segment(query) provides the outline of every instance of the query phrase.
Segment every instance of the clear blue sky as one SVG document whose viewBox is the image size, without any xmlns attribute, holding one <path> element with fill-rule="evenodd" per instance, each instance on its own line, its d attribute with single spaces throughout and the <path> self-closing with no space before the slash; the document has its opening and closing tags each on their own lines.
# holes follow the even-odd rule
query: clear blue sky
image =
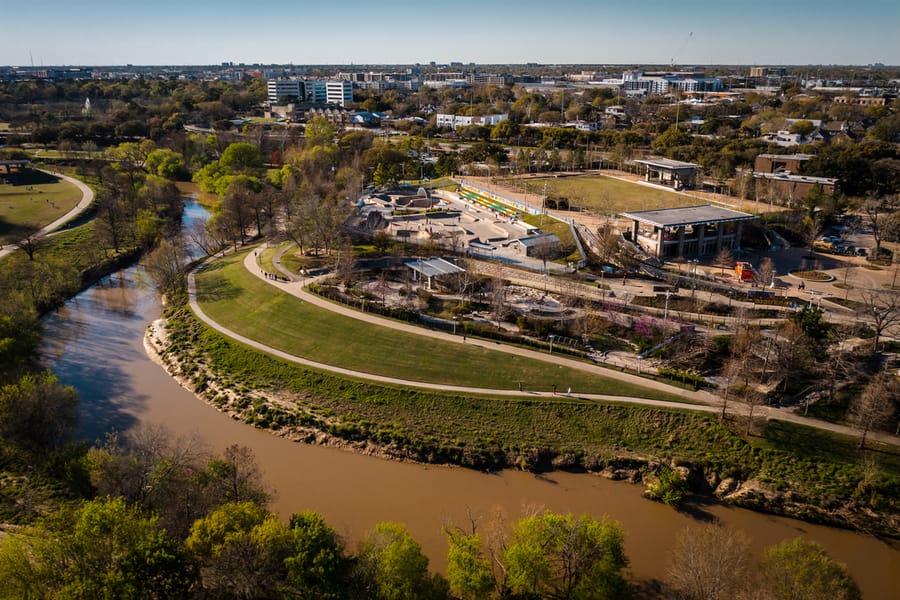
<svg viewBox="0 0 900 600">
<path fill-rule="evenodd" d="M 98 0 L 0 0 L 0 65 L 101 65 L 216 64 L 220 62 L 318 64 L 399 64 L 459 61 L 481 63 L 556 63 L 695 64 L 868 64 L 878 62 L 900 66 L 900 3 L 896 0 L 752 0 L 738 3 L 728 0 L 517 0 L 460 0 L 439 2 L 399 0 L 273 0 L 254 2 L 195 0 L 157 0 L 149 2 Z"/>
</svg>

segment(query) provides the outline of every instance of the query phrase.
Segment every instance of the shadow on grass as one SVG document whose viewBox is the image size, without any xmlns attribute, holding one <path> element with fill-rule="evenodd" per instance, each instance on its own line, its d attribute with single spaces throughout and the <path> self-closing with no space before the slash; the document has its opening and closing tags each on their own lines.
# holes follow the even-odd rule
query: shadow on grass
<svg viewBox="0 0 900 600">
<path fill-rule="evenodd" d="M 811 458 L 849 463 L 859 463 L 862 454 L 858 447 L 858 438 L 838 435 L 827 431 L 772 419 L 767 425 L 760 437 L 772 448 L 782 451 L 795 453 Z M 900 473 L 900 448 L 871 441 L 867 441 L 866 451 L 874 453 L 878 458 L 879 463 L 891 473 Z"/>
<path fill-rule="evenodd" d="M 224 277 L 216 276 L 197 280 L 197 300 L 201 303 L 207 302 L 228 301 L 240 297 L 244 292 L 243 288 L 235 286 Z M 202 271 L 206 274 L 223 268 L 220 263 L 214 263 Z"/>
<path fill-rule="evenodd" d="M 6 181 L 13 186 L 54 184 L 62 181 L 59 177 L 40 171 L 33 169 L 26 169 L 17 173 L 12 173 L 5 176 Z"/>
</svg>

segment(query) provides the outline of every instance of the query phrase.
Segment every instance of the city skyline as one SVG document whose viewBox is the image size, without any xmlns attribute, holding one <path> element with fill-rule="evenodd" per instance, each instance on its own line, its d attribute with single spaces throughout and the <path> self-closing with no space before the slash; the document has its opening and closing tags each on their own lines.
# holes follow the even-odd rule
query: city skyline
<svg viewBox="0 0 900 600">
<path fill-rule="evenodd" d="M 464 0 L 441 6 L 405 0 L 385 1 L 377 6 L 352 0 L 336 6 L 275 2 L 258 9 L 233 0 L 181 2 L 160 0 L 151 7 L 93 0 L 77 3 L 51 0 L 17 5 L 6 13 L 23 26 L 7 28 L 0 42 L 0 64 L 13 66 L 194 65 L 223 63 L 320 65 L 446 63 L 505 64 L 635 64 L 687 66 L 709 64 L 758 65 L 900 65 L 900 46 L 895 38 L 900 21 L 900 6 L 862 0 L 851 5 L 833 0 L 785 2 L 766 0 L 739 7 L 706 0 L 684 0 L 673 13 L 673 5 L 662 0 L 637 0 L 626 5 L 575 0 L 560 9 L 541 1 L 525 0 L 516 3 Z"/>
</svg>

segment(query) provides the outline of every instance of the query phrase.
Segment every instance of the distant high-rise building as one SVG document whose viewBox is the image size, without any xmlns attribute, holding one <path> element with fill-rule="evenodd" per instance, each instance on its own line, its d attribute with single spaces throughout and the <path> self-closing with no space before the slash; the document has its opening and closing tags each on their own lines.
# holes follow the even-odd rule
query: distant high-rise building
<svg viewBox="0 0 900 600">
<path fill-rule="evenodd" d="M 326 102 L 330 104 L 336 104 L 341 106 L 345 106 L 353 102 L 352 85 L 351 81 L 339 80 L 334 80 L 325 82 L 326 94 Z"/>
<path fill-rule="evenodd" d="M 281 99 L 286 98 L 292 98 L 298 101 L 304 100 L 306 94 L 304 82 L 298 79 L 271 79 L 267 81 L 267 99 L 272 104 L 278 104 Z"/>
</svg>

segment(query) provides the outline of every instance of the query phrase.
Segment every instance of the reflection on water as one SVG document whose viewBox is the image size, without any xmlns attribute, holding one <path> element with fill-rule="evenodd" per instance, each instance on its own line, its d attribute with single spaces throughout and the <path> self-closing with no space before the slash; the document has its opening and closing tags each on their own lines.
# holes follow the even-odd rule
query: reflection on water
<svg viewBox="0 0 900 600">
<path fill-rule="evenodd" d="M 64 383 L 76 386 L 82 401 L 81 433 L 89 441 L 113 429 L 125 430 L 143 424 L 162 424 L 178 435 L 200 434 L 216 452 L 235 443 L 252 447 L 269 483 L 277 490 L 273 507 L 284 517 L 306 508 L 319 512 L 352 543 L 381 520 L 404 521 L 432 559 L 432 566 L 441 570 L 445 564 L 446 542 L 440 529 L 446 522 L 467 523 L 469 513 L 486 518 L 498 510 L 513 520 L 537 508 L 610 517 L 619 520 L 626 532 L 626 549 L 636 577 L 663 579 L 670 549 L 678 531 L 699 517 L 719 520 L 728 527 L 743 530 L 754 542 L 757 556 L 763 547 L 800 535 L 821 542 L 833 557 L 847 564 L 868 598 L 891 598 L 900 585 L 900 552 L 870 537 L 714 504 L 700 507 L 693 516 L 641 498 L 639 487 L 586 475 L 553 473 L 541 478 L 515 471 L 489 475 L 467 470 L 392 462 L 327 448 L 297 444 L 234 421 L 193 397 L 147 357 L 141 344 L 145 327 L 161 313 L 157 295 L 139 283 L 139 269 L 130 267 L 84 292 L 46 319 L 43 360 Z"/>
</svg>

